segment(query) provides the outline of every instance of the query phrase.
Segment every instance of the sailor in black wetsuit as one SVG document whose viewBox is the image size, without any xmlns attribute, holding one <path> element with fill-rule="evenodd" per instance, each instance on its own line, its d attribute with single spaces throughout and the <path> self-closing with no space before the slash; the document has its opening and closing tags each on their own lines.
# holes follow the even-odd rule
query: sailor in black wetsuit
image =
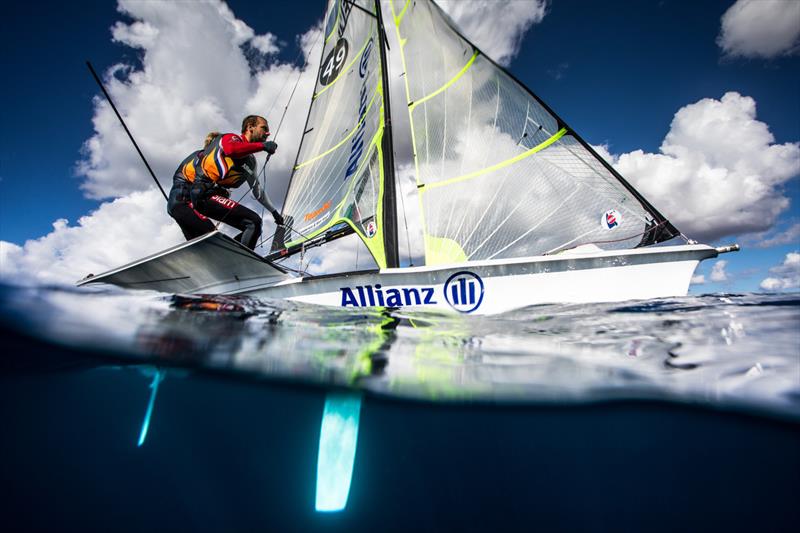
<svg viewBox="0 0 800 533">
<path fill-rule="evenodd" d="M 195 177 L 195 167 L 203 153 L 203 149 L 190 154 L 180 163 L 173 176 L 173 185 L 169 195 L 167 209 L 170 216 L 177 221 L 187 241 L 214 230 L 214 225 L 209 218 L 196 211 L 190 199 L 190 190 Z M 206 137 L 204 146 L 207 147 L 213 139 L 220 135 L 219 132 L 211 132 Z"/>
<path fill-rule="evenodd" d="M 194 207 L 200 214 L 226 223 L 240 230 L 237 240 L 252 249 L 256 246 L 262 230 L 262 221 L 260 216 L 250 209 L 230 199 L 227 189 L 236 188 L 246 182 L 250 185 L 254 197 L 272 214 L 276 224 L 284 225 L 283 218 L 271 203 L 265 192 L 260 186 L 257 179 L 255 153 L 261 151 L 267 151 L 271 156 L 277 148 L 277 144 L 266 140 L 269 135 L 268 123 L 263 117 L 251 115 L 243 119 L 241 135 L 230 133 L 216 136 L 204 150 L 202 155 L 197 159 L 194 166 L 196 174 L 191 188 L 190 199 Z"/>
</svg>

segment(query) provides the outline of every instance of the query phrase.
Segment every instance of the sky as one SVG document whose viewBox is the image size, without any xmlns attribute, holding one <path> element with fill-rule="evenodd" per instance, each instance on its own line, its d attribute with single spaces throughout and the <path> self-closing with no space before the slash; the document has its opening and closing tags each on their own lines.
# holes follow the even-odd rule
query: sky
<svg viewBox="0 0 800 533">
<path fill-rule="evenodd" d="M 100 72 L 134 136 L 167 191 L 175 166 L 212 128 L 236 132 L 244 114 L 267 114 L 274 135 L 285 106 L 289 107 L 276 137 L 280 149 L 269 165 L 267 192 L 279 205 L 284 196 L 319 62 L 319 27 L 325 6 L 323 0 L 254 2 L 244 0 L 193 2 L 119 0 L 81 4 L 80 10 L 64 2 L 14 3 L 2 20 L 3 66 L 7 82 L 0 85 L 4 107 L 0 157 L 0 279 L 14 283 L 72 283 L 89 272 L 97 273 L 183 241 L 177 225 L 167 216 L 164 201 L 87 70 L 87 59 Z M 800 290 L 800 2 L 790 0 L 623 1 L 547 0 L 452 0 L 440 3 L 472 41 L 521 80 L 603 155 L 689 238 L 715 245 L 738 242 L 744 250 L 700 264 L 691 293 Z M 297 81 L 297 93 L 287 105 L 289 94 Z M 267 216 L 265 234 L 274 231 Z"/>
</svg>

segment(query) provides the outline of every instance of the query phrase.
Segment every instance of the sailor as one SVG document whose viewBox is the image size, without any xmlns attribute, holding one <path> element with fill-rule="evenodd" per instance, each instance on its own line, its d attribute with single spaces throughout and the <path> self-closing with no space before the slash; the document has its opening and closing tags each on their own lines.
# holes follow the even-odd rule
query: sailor
<svg viewBox="0 0 800 533">
<path fill-rule="evenodd" d="M 251 188 L 254 197 L 271 213 L 276 224 L 283 225 L 284 219 L 271 203 L 265 192 L 257 182 L 255 152 L 264 151 L 271 155 L 275 153 L 277 146 L 276 142 L 266 140 L 270 133 L 267 121 L 262 116 L 248 115 L 242 122 L 241 135 L 229 133 L 216 136 L 203 151 L 194 164 L 195 175 L 190 194 L 190 199 L 194 207 L 200 214 L 228 224 L 240 230 L 240 234 L 235 237 L 238 241 L 252 249 L 256 246 L 262 230 L 262 221 L 260 216 L 250 209 L 230 199 L 228 190 L 237 187 L 247 182 Z"/>
<path fill-rule="evenodd" d="M 167 210 L 170 216 L 176 220 L 187 241 L 214 230 L 214 224 L 205 216 L 196 211 L 190 199 L 190 190 L 195 177 L 195 164 L 203 154 L 203 150 L 199 150 L 188 155 L 177 168 L 173 176 L 173 185 L 168 198 Z M 205 138 L 204 149 L 221 133 L 217 132 L 210 132 Z"/>
</svg>

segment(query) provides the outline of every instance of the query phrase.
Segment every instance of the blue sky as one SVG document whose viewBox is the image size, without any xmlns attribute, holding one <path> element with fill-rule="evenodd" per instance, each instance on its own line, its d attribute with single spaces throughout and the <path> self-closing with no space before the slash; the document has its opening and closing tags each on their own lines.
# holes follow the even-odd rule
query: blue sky
<svg viewBox="0 0 800 533">
<path fill-rule="evenodd" d="M 756 102 L 755 120 L 766 125 L 778 146 L 800 142 L 800 57 L 797 53 L 770 57 L 743 57 L 725 53 L 717 42 L 723 16 L 734 1 L 674 1 L 598 2 L 555 0 L 548 3 L 545 16 L 522 33 L 518 52 L 508 68 L 546 102 L 591 144 L 603 146 L 616 157 L 638 151 L 657 155 L 680 109 L 706 99 L 721 100 L 726 93 L 735 92 Z M 15 74 L 0 89 L 5 106 L 0 161 L 0 240 L 20 246 L 52 233 L 54 221 L 66 218 L 73 227 L 79 219 L 114 199 L 106 192 L 87 199 L 89 178 L 76 170 L 79 162 L 89 157 L 80 147 L 96 133 L 97 110 L 91 99 L 99 93 L 83 62 L 89 59 L 101 73 L 121 62 L 140 70 L 143 50 L 112 40 L 111 27 L 118 23 L 133 24 L 135 17 L 118 12 L 113 1 L 81 5 L 80 10 L 62 1 L 13 6 L 6 14 L 0 34 L 4 48 L 3 72 Z M 691 292 L 756 291 L 771 269 L 783 263 L 789 253 L 800 251 L 798 236 L 778 246 L 760 248 L 756 245 L 800 223 L 798 168 L 792 178 L 772 185 L 776 194 L 789 199 L 764 236 L 730 233 L 717 240 L 722 243 L 741 241 L 746 250 L 725 256 L 724 282 L 710 282 L 714 261 L 704 263 L 698 272 L 707 282 L 693 287 Z M 324 3 L 230 1 L 228 5 L 235 18 L 247 24 L 257 34 L 272 34 L 279 50 L 265 58 L 275 65 L 292 61 L 300 50 L 297 38 L 321 19 Z M 120 191 L 119 197 L 149 186 L 150 179 L 140 167 L 139 184 Z M 165 155 L 159 171 L 167 188 L 170 158 Z M 50 239 L 68 248 L 69 239 Z M 297 147 L 283 145 L 286 154 L 293 154 Z M 665 204 L 649 197 L 664 212 Z M 742 216 L 761 216 L 752 212 L 744 210 Z M 191 59 L 200 66 L 204 55 Z M 51 243 L 55 257 L 62 253 Z M 270 193 L 281 199 L 283 190 Z"/>
</svg>

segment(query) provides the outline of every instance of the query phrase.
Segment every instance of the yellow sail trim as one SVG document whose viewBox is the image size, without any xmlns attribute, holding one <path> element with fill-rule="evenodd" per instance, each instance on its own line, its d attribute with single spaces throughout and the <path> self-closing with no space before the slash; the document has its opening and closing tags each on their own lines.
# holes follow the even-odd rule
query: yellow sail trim
<svg viewBox="0 0 800 533">
<path fill-rule="evenodd" d="M 566 128 L 562 128 L 557 133 L 538 145 L 516 156 L 486 168 L 475 171 L 461 176 L 438 182 L 427 184 L 421 187 L 420 192 L 439 187 L 453 184 L 475 178 L 493 171 L 498 170 L 515 163 L 532 155 L 540 151 L 549 146 L 561 138 L 567 132 Z"/>
<path fill-rule="evenodd" d="M 367 116 L 375 100 L 376 95 L 379 93 L 380 83 L 378 83 L 373 93 L 369 103 L 363 115 L 347 135 L 338 143 L 331 148 L 301 163 L 297 164 L 294 168 L 296 170 L 330 154 L 342 146 L 346 142 L 356 133 Z"/>
<path fill-rule="evenodd" d="M 406 0 L 406 2 L 404 6 L 399 15 L 394 16 L 394 6 L 392 1 L 391 8 L 396 26 L 399 26 L 410 4 L 411 0 Z"/>
<path fill-rule="evenodd" d="M 429 94 L 417 101 L 413 102 L 410 106 L 410 111 L 412 111 L 415 107 L 439 94 L 445 90 L 458 80 L 462 76 L 464 75 L 474 62 L 478 55 L 477 49 L 466 64 L 457 74 L 441 87 L 432 93 Z"/>
<path fill-rule="evenodd" d="M 330 88 L 341 78 L 343 74 L 347 73 L 355 62 L 359 59 L 369 43 L 373 39 L 374 35 L 374 29 L 365 41 L 358 53 L 354 56 L 352 60 L 342 69 L 333 81 L 332 81 L 320 91 L 313 95 L 312 100 L 314 100 L 321 95 Z"/>
<path fill-rule="evenodd" d="M 467 262 L 468 258 L 461 246 L 455 241 L 448 238 L 438 237 L 424 233 L 425 255 L 425 261 L 426 265 L 436 265 Z"/>
</svg>

